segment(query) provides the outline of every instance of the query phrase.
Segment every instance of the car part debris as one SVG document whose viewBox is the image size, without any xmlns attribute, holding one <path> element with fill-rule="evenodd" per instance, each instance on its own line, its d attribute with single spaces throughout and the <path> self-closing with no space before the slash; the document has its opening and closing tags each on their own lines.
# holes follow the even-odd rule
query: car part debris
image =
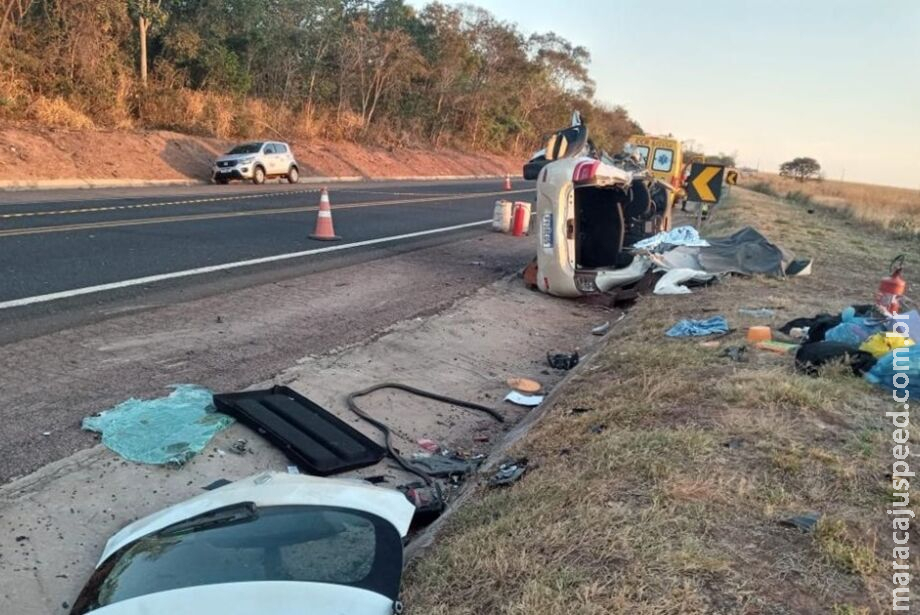
<svg viewBox="0 0 920 615">
<path fill-rule="evenodd" d="M 509 387 L 521 393 L 528 394 L 534 394 L 539 393 L 542 389 L 542 385 L 537 381 L 527 378 L 510 378 L 505 381 Z"/>
<path fill-rule="evenodd" d="M 415 482 L 397 487 L 406 497 L 409 502 L 415 506 L 415 515 L 412 523 L 417 526 L 427 524 L 439 516 L 444 511 L 446 504 L 442 490 L 438 484 L 429 485 L 423 482 Z"/>
<path fill-rule="evenodd" d="M 547 353 L 547 361 L 550 367 L 560 370 L 570 370 L 579 364 L 579 355 L 577 351 L 570 353 Z"/>
<path fill-rule="evenodd" d="M 463 477 L 469 474 L 473 471 L 473 464 L 469 461 L 459 457 L 450 455 L 438 455 L 417 456 L 408 461 L 412 467 L 432 477 L 442 478 Z"/>
<path fill-rule="evenodd" d="M 250 449 L 249 449 L 247 440 L 243 439 L 238 439 L 232 444 L 230 448 L 230 452 L 239 455 L 243 455 L 254 452 Z"/>
<path fill-rule="evenodd" d="M 208 491 L 212 491 L 221 487 L 231 484 L 232 481 L 226 479 L 221 478 L 216 480 L 213 482 L 203 487 L 202 489 Z"/>
<path fill-rule="evenodd" d="M 603 336 L 609 331 L 610 327 L 610 322 L 608 321 L 591 328 L 592 335 L 599 336 Z"/>
<path fill-rule="evenodd" d="M 813 533 L 815 530 L 821 518 L 821 513 L 811 512 L 781 520 L 778 523 L 783 526 L 797 529 L 804 533 Z"/>
<path fill-rule="evenodd" d="M 346 399 L 349 409 L 360 418 L 377 428 L 384 434 L 386 453 L 405 470 L 418 476 L 430 486 L 433 482 L 432 476 L 425 470 L 412 465 L 410 461 L 403 458 L 395 449 L 392 444 L 391 431 L 387 425 L 369 415 L 358 406 L 356 400 L 377 391 L 385 389 L 394 389 L 448 404 L 454 405 L 487 414 L 496 421 L 503 423 L 505 418 L 495 410 L 483 405 L 453 398 L 400 383 L 383 382 L 349 394 Z"/>
<path fill-rule="evenodd" d="M 311 613 L 343 613 L 369 615 L 400 612 L 399 591 L 403 561 L 403 540 L 416 510 L 401 492 L 353 481 L 268 472 L 210 491 L 131 523 L 109 539 L 93 574 L 72 607 L 71 615 L 114 613 L 301 613 L 307 604 Z"/>
<path fill-rule="evenodd" d="M 283 386 L 275 386 L 269 389 L 214 395 L 214 402 L 218 409 L 238 419 L 263 435 L 282 450 L 294 462 L 308 473 L 324 476 L 371 465 L 381 460 L 385 453 L 384 449 L 340 419 L 290 388 Z"/>
<path fill-rule="evenodd" d="M 441 447 L 435 441 L 427 438 L 424 438 L 417 440 L 417 444 L 422 448 L 427 451 L 431 453 L 437 453 Z"/>
<path fill-rule="evenodd" d="M 214 435 L 234 422 L 228 415 L 213 412 L 211 391 L 200 386 L 184 384 L 175 386 L 169 396 L 147 400 L 130 399 L 96 415 L 83 419 L 82 429 L 102 433 L 102 443 L 111 450 L 125 459 L 138 463 L 180 466 L 204 449 Z"/>
<path fill-rule="evenodd" d="M 507 461 L 501 464 L 495 473 L 489 480 L 488 485 L 493 488 L 511 485 L 521 479 L 527 470 L 528 466 L 528 461 L 526 457 Z"/>
<path fill-rule="evenodd" d="M 516 391 L 511 391 L 505 396 L 504 400 L 520 406 L 529 407 L 535 407 L 542 403 L 544 396 L 540 395 L 526 395 Z"/>
</svg>

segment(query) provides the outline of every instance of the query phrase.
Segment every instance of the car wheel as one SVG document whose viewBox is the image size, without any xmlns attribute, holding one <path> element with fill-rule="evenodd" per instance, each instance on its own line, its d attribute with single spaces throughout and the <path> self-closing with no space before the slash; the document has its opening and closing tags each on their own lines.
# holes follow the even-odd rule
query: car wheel
<svg viewBox="0 0 920 615">
<path fill-rule="evenodd" d="M 253 180 L 252 180 L 254 184 L 259 185 L 264 184 L 266 177 L 265 170 L 261 167 L 256 167 L 253 172 Z"/>
<path fill-rule="evenodd" d="M 229 180 L 228 178 L 219 177 L 215 179 L 216 184 L 224 185 L 228 184 Z"/>
<path fill-rule="evenodd" d="M 292 166 L 289 171 L 287 175 L 287 179 L 290 184 L 294 184 L 298 183 L 299 179 L 299 173 L 297 168 Z"/>
</svg>

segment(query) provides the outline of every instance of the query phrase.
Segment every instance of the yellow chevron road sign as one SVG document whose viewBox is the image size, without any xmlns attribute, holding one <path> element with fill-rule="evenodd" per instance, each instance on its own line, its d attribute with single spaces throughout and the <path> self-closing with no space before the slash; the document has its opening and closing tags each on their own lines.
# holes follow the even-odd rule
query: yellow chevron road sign
<svg viewBox="0 0 920 615">
<path fill-rule="evenodd" d="M 725 167 L 721 165 L 715 165 L 703 163 L 693 163 L 685 184 L 688 201 L 692 201 L 708 203 L 715 203 L 719 201 L 721 194 Z"/>
</svg>

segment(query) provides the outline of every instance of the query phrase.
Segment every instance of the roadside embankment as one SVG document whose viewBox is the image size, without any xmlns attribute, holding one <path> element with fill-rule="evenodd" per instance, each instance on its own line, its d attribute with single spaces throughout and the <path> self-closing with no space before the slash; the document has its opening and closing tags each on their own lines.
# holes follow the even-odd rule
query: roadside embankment
<svg viewBox="0 0 920 615">
<path fill-rule="evenodd" d="M 223 139 L 195 136 L 167 131 L 125 131 L 77 130 L 8 127 L 0 129 L 0 188 L 73 187 L 104 187 L 108 185 L 149 185 L 149 181 L 191 182 L 196 183 L 209 180 L 214 158 L 232 147 L 233 142 Z M 301 177 L 379 178 L 489 176 L 520 172 L 520 160 L 493 154 L 416 148 L 392 149 L 360 145 L 352 142 L 311 141 L 290 142 L 301 167 Z M 264 139 L 279 140 L 278 135 L 264 135 Z"/>
</svg>

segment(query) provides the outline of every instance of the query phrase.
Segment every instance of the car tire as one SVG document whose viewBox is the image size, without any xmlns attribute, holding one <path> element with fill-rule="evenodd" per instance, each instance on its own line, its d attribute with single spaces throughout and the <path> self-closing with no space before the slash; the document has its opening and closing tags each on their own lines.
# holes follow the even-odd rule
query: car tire
<svg viewBox="0 0 920 615">
<path fill-rule="evenodd" d="M 253 178 L 252 180 L 254 184 L 259 185 L 264 184 L 266 179 L 265 170 L 260 166 L 256 166 L 253 171 Z"/>
<path fill-rule="evenodd" d="M 292 166 L 289 170 L 287 175 L 287 179 L 290 184 L 297 184 L 299 181 L 299 172 L 296 166 Z"/>
<path fill-rule="evenodd" d="M 229 183 L 229 179 L 228 178 L 218 177 L 219 178 L 215 178 L 215 182 L 220 185 L 225 185 Z"/>
</svg>

